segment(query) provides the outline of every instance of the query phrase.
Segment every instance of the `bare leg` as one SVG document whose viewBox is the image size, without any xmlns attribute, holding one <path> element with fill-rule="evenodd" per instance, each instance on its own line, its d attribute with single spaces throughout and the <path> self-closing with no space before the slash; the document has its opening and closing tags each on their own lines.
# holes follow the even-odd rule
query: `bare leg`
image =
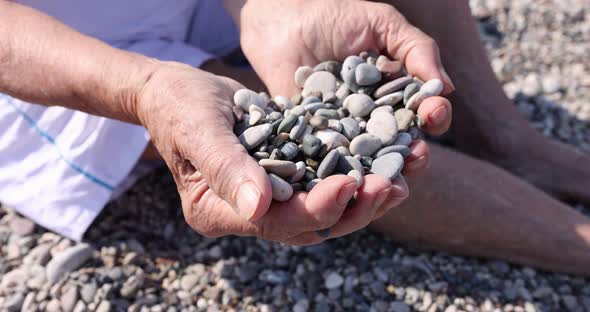
<svg viewBox="0 0 590 312">
<path fill-rule="evenodd" d="M 372 224 L 372 228 L 391 236 L 404 243 L 469 255 L 503 259 L 551 270 L 586 275 L 590 275 L 590 219 L 561 203 L 507 172 L 490 164 L 433 144 L 432 165 L 425 175 L 417 178 L 408 178 L 412 194 L 406 203 L 394 209 L 381 219 Z"/>
<path fill-rule="evenodd" d="M 481 43 L 477 29 L 466 0 L 416 0 L 412 1 L 390 0 L 384 2 L 391 3 L 407 17 L 411 22 L 434 38 L 439 44 L 443 61 L 457 88 L 451 99 L 454 107 L 454 118 L 452 132 L 457 148 L 471 155 L 488 160 L 529 181 L 544 190 L 561 198 L 590 203 L 590 156 L 574 148 L 546 138 L 533 129 L 505 95 L 488 61 L 486 52 Z"/>
</svg>

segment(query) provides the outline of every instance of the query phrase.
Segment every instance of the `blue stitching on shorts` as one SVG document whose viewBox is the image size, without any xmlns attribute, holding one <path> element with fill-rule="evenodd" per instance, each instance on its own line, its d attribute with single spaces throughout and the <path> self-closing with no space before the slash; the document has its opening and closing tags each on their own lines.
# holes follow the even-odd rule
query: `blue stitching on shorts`
<svg viewBox="0 0 590 312">
<path fill-rule="evenodd" d="M 5 96 L 3 97 L 8 100 L 6 102 L 27 121 L 32 128 L 42 137 L 55 147 L 61 159 L 71 168 L 91 181 L 100 186 L 105 188 L 110 191 L 113 191 L 114 187 L 100 179 L 87 172 L 73 162 L 67 159 L 60 148 L 55 141 L 55 139 L 38 127 L 37 122 L 18 107 L 18 106 L 13 103 L 13 98 L 9 96 Z"/>
</svg>

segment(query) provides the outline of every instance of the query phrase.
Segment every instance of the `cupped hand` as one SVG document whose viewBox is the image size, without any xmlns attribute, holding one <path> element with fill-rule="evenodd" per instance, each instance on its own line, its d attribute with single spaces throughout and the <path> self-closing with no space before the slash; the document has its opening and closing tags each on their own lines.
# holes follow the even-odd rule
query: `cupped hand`
<svg viewBox="0 0 590 312">
<path fill-rule="evenodd" d="M 313 66 L 325 60 L 344 60 L 347 56 L 356 55 L 363 51 L 378 51 L 404 63 L 408 72 L 424 81 L 436 78 L 444 82 L 444 95 L 452 92 L 454 87 L 441 62 L 438 47 L 434 40 L 412 25 L 391 5 L 357 0 L 278 0 L 274 1 L 250 0 L 242 8 L 240 22 L 242 47 L 251 64 L 273 94 L 292 95 L 299 92 L 292 77 L 297 68 L 304 65 Z M 417 112 L 426 122 L 422 129 L 431 134 L 437 135 L 446 132 L 451 124 L 452 109 L 449 101 L 442 97 L 435 97 L 425 100 Z M 428 163 L 428 146 L 420 140 L 413 145 L 413 152 L 404 170 L 404 174 L 413 174 L 426 168 Z"/>
<path fill-rule="evenodd" d="M 341 236 L 365 227 L 391 205 L 402 201 L 408 194 L 407 186 L 402 178 L 392 182 L 377 176 L 368 177 L 362 187 L 358 188 L 355 179 L 343 175 L 330 177 L 321 182 L 310 193 L 297 193 L 288 202 L 282 203 L 271 202 L 272 193 L 269 180 L 264 170 L 247 152 L 233 132 L 232 98 L 235 91 L 243 87 L 233 80 L 201 71 L 192 67 L 175 63 L 163 63 L 146 81 L 137 97 L 137 115 L 152 137 L 153 142 L 174 176 L 182 202 L 185 219 L 198 232 L 213 237 L 225 235 L 254 236 L 265 239 L 293 244 L 309 244 L 318 243 L 330 237 Z M 332 229 L 330 235 L 324 229 Z M 350 201 L 356 195 L 356 201 Z"/>
</svg>

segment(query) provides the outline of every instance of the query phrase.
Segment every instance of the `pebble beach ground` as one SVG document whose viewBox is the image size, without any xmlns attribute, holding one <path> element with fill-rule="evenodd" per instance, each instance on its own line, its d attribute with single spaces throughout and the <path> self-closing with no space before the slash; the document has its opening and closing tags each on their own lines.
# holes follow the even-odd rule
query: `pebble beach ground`
<svg viewBox="0 0 590 312">
<path fill-rule="evenodd" d="M 146 177 L 102 213 L 86 237 L 91 245 L 79 245 L 34 225 L 5 207 L 0 208 L 0 311 L 277 311 L 503 311 L 590 311 L 590 279 L 549 273 L 502 262 L 452 256 L 442 253 L 420 251 L 401 246 L 377 234 L 364 231 L 314 247 L 294 248 L 259 240 L 230 237 L 210 239 L 197 235 L 185 225 L 173 181 L 164 169 Z M 480 22 L 482 39 L 489 51 L 493 66 L 507 93 L 537 129 L 546 135 L 590 152 L 590 3 L 586 0 L 471 0 L 475 16 Z M 590 215 L 590 210 L 574 203 L 575 208 Z M 66 278 L 54 283 L 64 272 L 70 271 Z"/>
</svg>

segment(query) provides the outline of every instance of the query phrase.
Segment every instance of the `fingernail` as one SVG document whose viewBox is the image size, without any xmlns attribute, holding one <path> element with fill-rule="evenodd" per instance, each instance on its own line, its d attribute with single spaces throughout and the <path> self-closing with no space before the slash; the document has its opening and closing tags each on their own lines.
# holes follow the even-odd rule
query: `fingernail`
<svg viewBox="0 0 590 312">
<path fill-rule="evenodd" d="M 343 206 L 347 204 L 354 195 L 358 187 L 357 183 L 356 181 L 348 184 L 343 187 L 340 191 L 337 197 L 337 203 L 341 206 Z"/>
<path fill-rule="evenodd" d="M 376 207 L 380 207 L 385 201 L 389 195 L 391 191 L 391 187 L 388 187 L 387 189 L 380 191 L 377 195 L 375 202 Z"/>
<path fill-rule="evenodd" d="M 261 193 L 255 183 L 251 181 L 247 181 L 242 184 L 239 188 L 236 194 L 236 205 L 237 213 L 246 220 L 250 220 L 254 214 L 258 205 L 261 195 Z"/>
<path fill-rule="evenodd" d="M 442 106 L 438 108 L 430 115 L 430 119 L 433 124 L 437 126 L 443 124 L 448 120 L 449 116 L 448 108 L 446 106 Z"/>
<path fill-rule="evenodd" d="M 331 229 L 329 228 L 321 230 L 316 231 L 316 232 L 320 237 L 325 238 L 329 237 L 331 232 Z"/>
</svg>

